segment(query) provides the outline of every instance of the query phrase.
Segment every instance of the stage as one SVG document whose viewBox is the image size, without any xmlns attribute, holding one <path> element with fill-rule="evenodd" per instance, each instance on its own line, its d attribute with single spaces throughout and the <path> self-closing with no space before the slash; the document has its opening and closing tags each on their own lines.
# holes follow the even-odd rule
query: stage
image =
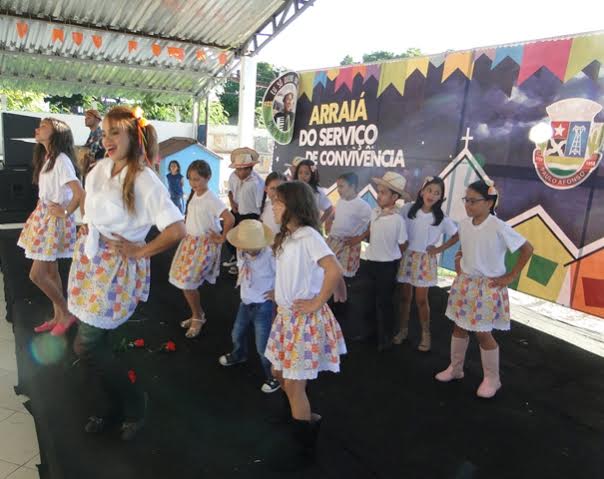
<svg viewBox="0 0 604 479">
<path fill-rule="evenodd" d="M 378 355 L 373 344 L 348 341 L 349 354 L 343 358 L 341 375 L 325 373 L 308 387 L 313 409 L 324 416 L 316 466 L 287 475 L 273 470 L 267 460 L 283 438 L 284 430 L 269 419 L 280 410 L 280 393 L 265 395 L 259 390 L 262 380 L 258 357 L 251 355 L 248 364 L 223 369 L 217 358 L 230 350 L 230 330 L 239 301 L 233 278 L 223 271 L 217 285 L 200 288 L 208 322 L 199 338 L 187 341 L 177 323 L 188 315 L 180 292 L 166 282 L 172 251 L 153 258 L 151 298 L 116 335 L 115 342 L 143 338 L 151 350 L 129 349 L 119 355 L 135 371 L 151 397 L 148 426 L 133 443 L 120 442 L 117 429 L 100 436 L 89 436 L 82 431 L 86 415 L 81 399 L 80 370 L 71 349 L 73 330 L 65 342 L 48 336 L 33 338 L 32 329 L 51 314 L 51 305 L 28 279 L 29 264 L 16 244 L 18 231 L 0 231 L 0 258 L 6 291 L 7 319 L 13 323 L 19 372 L 18 391 L 30 397 L 29 408 L 35 420 L 42 462 L 40 477 L 53 479 L 210 478 L 307 477 L 333 479 L 364 478 L 583 478 L 604 478 L 604 402 L 603 359 L 524 325 L 513 324 L 511 333 L 496 335 L 502 349 L 501 368 L 503 388 L 493 401 L 478 400 L 474 394 L 482 376 L 478 347 L 472 340 L 467 357 L 465 380 L 454 384 L 438 384 L 432 376 L 448 364 L 451 324 L 444 316 L 446 291 L 431 289 L 433 349 L 428 355 L 415 351 L 419 336 L 417 320 L 412 322 L 410 343 Z M 351 283 L 349 315 L 338 314 L 347 339 L 359 334 L 364 287 L 362 279 Z M 177 351 L 171 354 L 154 351 L 169 339 L 176 342 Z M 69 265 L 67 261 L 60 263 L 65 281 Z"/>
</svg>

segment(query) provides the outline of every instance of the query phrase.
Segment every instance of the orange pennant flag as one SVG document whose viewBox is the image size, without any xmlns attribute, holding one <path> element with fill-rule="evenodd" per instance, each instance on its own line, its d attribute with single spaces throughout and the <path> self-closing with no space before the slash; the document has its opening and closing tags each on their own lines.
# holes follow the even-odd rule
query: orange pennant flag
<svg viewBox="0 0 604 479">
<path fill-rule="evenodd" d="M 17 27 L 17 31 L 19 38 L 24 38 L 26 35 L 28 31 L 28 24 L 24 22 L 17 22 L 16 27 Z"/>
<path fill-rule="evenodd" d="M 97 49 L 98 49 L 101 47 L 102 43 L 102 37 L 98 35 L 92 35 L 92 38 L 93 42 Z"/>
<path fill-rule="evenodd" d="M 227 63 L 228 57 L 226 53 L 224 52 L 223 52 L 219 54 L 218 58 L 219 62 L 221 65 L 225 65 Z"/>
<path fill-rule="evenodd" d="M 168 47 L 168 54 L 169 56 L 177 59 L 180 61 L 184 61 L 184 49 L 175 47 Z"/>
<path fill-rule="evenodd" d="M 75 44 L 79 46 L 80 46 L 83 40 L 83 34 L 80 32 L 72 32 L 72 38 Z"/>
<path fill-rule="evenodd" d="M 128 52 L 136 51 L 138 48 L 138 42 L 136 41 L 130 40 L 132 41 L 128 41 Z"/>
<path fill-rule="evenodd" d="M 52 39 L 53 43 L 57 41 L 65 42 L 64 41 L 64 30 L 55 28 L 52 31 Z"/>
<path fill-rule="evenodd" d="M 158 56 L 161 54 L 162 48 L 159 44 L 152 44 L 152 52 L 154 56 Z"/>
<path fill-rule="evenodd" d="M 199 49 L 196 54 L 196 57 L 198 61 L 205 61 L 206 59 L 206 53 L 203 49 Z"/>
</svg>

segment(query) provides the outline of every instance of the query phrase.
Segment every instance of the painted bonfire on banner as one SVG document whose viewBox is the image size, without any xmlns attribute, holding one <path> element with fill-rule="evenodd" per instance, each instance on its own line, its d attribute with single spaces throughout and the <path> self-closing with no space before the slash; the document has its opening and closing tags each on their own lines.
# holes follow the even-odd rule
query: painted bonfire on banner
<svg viewBox="0 0 604 479">
<path fill-rule="evenodd" d="M 602 106 L 591 100 L 575 98 L 558 101 L 546 108 L 553 133 L 552 138 L 535 149 L 533 155 L 533 161 L 538 175 L 545 184 L 556 189 L 569 189 L 583 183 L 598 166 L 602 156 L 603 124 L 594 122 L 595 116 L 602 110 Z"/>
</svg>

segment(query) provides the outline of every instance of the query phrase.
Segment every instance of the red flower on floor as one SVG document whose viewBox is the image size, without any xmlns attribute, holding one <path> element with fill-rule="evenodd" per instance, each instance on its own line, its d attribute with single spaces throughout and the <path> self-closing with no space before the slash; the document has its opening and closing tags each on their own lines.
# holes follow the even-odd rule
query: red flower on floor
<svg viewBox="0 0 604 479">
<path fill-rule="evenodd" d="M 144 339 L 136 339 L 133 343 L 135 347 L 140 348 L 144 347 L 145 346 L 145 342 Z"/>
<path fill-rule="evenodd" d="M 131 369 L 131 370 L 128 371 L 128 377 L 131 383 L 134 384 L 136 383 L 137 377 L 137 376 L 135 371 Z"/>
<path fill-rule="evenodd" d="M 169 352 L 175 352 L 176 350 L 176 344 L 172 341 L 168 341 L 164 346 L 164 351 Z"/>
</svg>

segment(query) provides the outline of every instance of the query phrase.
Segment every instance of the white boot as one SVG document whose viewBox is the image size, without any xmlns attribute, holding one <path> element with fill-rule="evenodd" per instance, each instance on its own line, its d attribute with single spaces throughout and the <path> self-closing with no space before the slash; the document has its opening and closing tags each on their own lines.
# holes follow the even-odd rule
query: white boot
<svg viewBox="0 0 604 479">
<path fill-rule="evenodd" d="M 477 396 L 483 398 L 492 398 L 501 387 L 501 384 L 499 374 L 499 346 L 492 350 L 485 350 L 480 347 L 481 358 L 484 378 L 477 391 Z"/>
<path fill-rule="evenodd" d="M 452 336 L 451 339 L 451 362 L 448 368 L 441 372 L 435 375 L 435 379 L 442 382 L 449 382 L 455 379 L 462 379 L 464 376 L 463 368 L 465 359 L 465 355 L 469 344 L 469 337 L 463 338 Z"/>
</svg>

